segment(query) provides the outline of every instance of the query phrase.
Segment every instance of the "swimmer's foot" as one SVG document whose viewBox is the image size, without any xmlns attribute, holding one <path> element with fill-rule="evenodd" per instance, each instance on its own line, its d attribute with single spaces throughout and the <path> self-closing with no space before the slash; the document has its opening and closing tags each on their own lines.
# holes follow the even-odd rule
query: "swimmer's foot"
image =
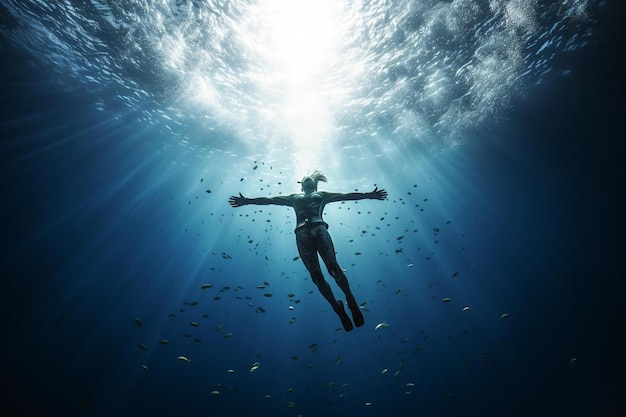
<svg viewBox="0 0 626 417">
<path fill-rule="evenodd" d="M 348 332 L 352 330 L 353 329 L 353 325 L 350 319 L 346 313 L 343 306 L 343 302 L 340 300 L 338 300 L 336 306 L 332 307 L 341 320 L 344 330 Z"/>
<path fill-rule="evenodd" d="M 364 323 L 364 317 L 359 307 L 356 303 L 355 301 L 351 302 L 348 302 L 348 306 L 352 314 L 352 317 L 355 325 L 358 327 L 362 326 Z"/>
</svg>

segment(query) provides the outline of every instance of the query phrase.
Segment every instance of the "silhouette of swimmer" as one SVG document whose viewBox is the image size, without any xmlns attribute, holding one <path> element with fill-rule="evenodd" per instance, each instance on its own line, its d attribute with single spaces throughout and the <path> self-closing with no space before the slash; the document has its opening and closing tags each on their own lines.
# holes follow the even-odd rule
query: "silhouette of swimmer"
<svg viewBox="0 0 626 417">
<path fill-rule="evenodd" d="M 302 193 L 283 196 L 252 198 L 246 198 L 241 194 L 229 197 L 229 204 L 233 207 L 240 207 L 246 205 L 279 205 L 293 207 L 296 213 L 297 225 L 295 229 L 296 241 L 300 258 L 309 272 L 314 283 L 339 317 L 345 330 L 349 331 L 353 329 L 353 324 L 344 309 L 343 302 L 336 299 L 329 284 L 325 279 L 320 266 L 318 253 L 321 257 L 329 272 L 339 287 L 344 293 L 355 324 L 358 328 L 364 324 L 364 317 L 351 291 L 347 277 L 337 261 L 332 240 L 327 230 L 329 225 L 322 218 L 324 206 L 328 203 L 353 200 L 370 199 L 383 200 L 387 198 L 387 191 L 375 189 L 368 193 L 335 193 L 316 190 L 319 181 L 327 182 L 327 178 L 320 172 L 316 170 L 309 176 L 305 176 L 301 182 Z"/>
</svg>

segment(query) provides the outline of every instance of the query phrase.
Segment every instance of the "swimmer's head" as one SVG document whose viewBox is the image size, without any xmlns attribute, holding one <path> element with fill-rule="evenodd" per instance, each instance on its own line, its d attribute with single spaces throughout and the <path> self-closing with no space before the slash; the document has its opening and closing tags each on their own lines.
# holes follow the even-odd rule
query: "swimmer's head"
<svg viewBox="0 0 626 417">
<path fill-rule="evenodd" d="M 318 181 L 328 181 L 324 174 L 316 170 L 309 176 L 305 176 L 300 182 L 302 191 L 308 194 L 318 190 L 317 189 Z"/>
<path fill-rule="evenodd" d="M 310 176 L 304 176 L 301 182 L 301 187 L 302 191 L 306 193 L 310 193 L 316 191 L 317 189 L 317 182 Z"/>
</svg>

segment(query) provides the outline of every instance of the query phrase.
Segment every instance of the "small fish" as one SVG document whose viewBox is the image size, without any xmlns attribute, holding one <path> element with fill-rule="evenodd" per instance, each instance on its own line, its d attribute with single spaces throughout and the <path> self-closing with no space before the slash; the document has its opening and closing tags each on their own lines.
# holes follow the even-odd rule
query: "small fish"
<svg viewBox="0 0 626 417">
<path fill-rule="evenodd" d="M 224 339 L 228 339 L 232 338 L 233 334 L 231 333 L 227 333 L 224 337 Z"/>
<path fill-rule="evenodd" d="M 470 307 L 469 306 L 465 306 L 463 309 L 464 313 L 465 312 L 470 310 Z"/>
<path fill-rule="evenodd" d="M 232 369 L 228 369 L 227 372 L 231 374 L 235 373 L 236 372 Z"/>
<path fill-rule="evenodd" d="M 443 298 L 442 302 L 446 303 L 451 301 L 451 298 L 447 297 L 446 297 L 444 298 Z"/>
<path fill-rule="evenodd" d="M 142 327 L 142 322 L 139 318 L 135 317 L 134 320 L 135 325 L 140 328 Z"/>
<path fill-rule="evenodd" d="M 294 391 L 295 389 L 293 387 L 289 387 L 286 391 L 285 394 L 288 395 Z"/>
<path fill-rule="evenodd" d="M 163 339 L 158 342 L 162 345 L 169 345 L 170 343 L 170 341 L 166 339 Z"/>
<path fill-rule="evenodd" d="M 182 362 L 190 363 L 191 361 L 190 359 L 185 356 L 178 356 L 177 359 L 178 360 Z"/>
<path fill-rule="evenodd" d="M 342 359 L 342 356 L 341 355 L 339 356 L 335 359 L 334 364 L 338 364 Z"/>
<path fill-rule="evenodd" d="M 194 321 L 192 321 L 191 323 L 190 321 L 190 326 L 195 327 L 199 327 L 199 323 L 198 323 Z"/>
<path fill-rule="evenodd" d="M 264 296 L 268 298 L 272 297 L 273 295 L 270 293 L 264 293 Z"/>
<path fill-rule="evenodd" d="M 451 277 L 454 278 L 458 277 L 459 273 L 460 272 L 454 272 Z"/>
<path fill-rule="evenodd" d="M 144 372 L 147 372 L 148 371 L 148 367 L 146 365 L 142 365 L 142 370 L 143 368 Z"/>
<path fill-rule="evenodd" d="M 216 329 L 215 331 L 217 332 L 221 331 L 224 327 L 224 325 L 219 325 Z"/>
<path fill-rule="evenodd" d="M 309 349 L 312 350 L 317 348 L 318 346 L 318 344 L 317 343 L 313 343 L 309 345 Z"/>
<path fill-rule="evenodd" d="M 508 313 L 504 313 L 499 317 L 503 319 L 509 317 L 509 314 Z"/>
<path fill-rule="evenodd" d="M 215 396 L 220 395 L 220 391 L 216 390 L 214 390 L 210 392 L 210 394 Z"/>
<path fill-rule="evenodd" d="M 258 370 L 260 366 L 260 363 L 259 362 L 255 362 L 250 369 L 249 372 L 254 372 Z"/>
<path fill-rule="evenodd" d="M 383 321 L 383 322 L 380 323 L 375 326 L 375 330 L 382 329 L 380 328 L 385 328 L 390 326 L 389 324 Z"/>
<path fill-rule="evenodd" d="M 149 348 L 144 344 L 139 344 L 138 347 L 143 350 L 147 350 Z"/>
<path fill-rule="evenodd" d="M 399 295 L 403 290 L 404 289 L 400 288 L 395 292 L 395 295 Z"/>
</svg>

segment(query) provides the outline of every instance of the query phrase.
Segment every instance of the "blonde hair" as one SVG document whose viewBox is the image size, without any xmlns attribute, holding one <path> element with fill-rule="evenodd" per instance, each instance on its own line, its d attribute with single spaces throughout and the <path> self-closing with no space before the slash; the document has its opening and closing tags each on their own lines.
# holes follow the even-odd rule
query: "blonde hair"
<svg viewBox="0 0 626 417">
<path fill-rule="evenodd" d="M 316 183 L 317 185 L 318 181 L 328 182 L 326 181 L 328 181 L 326 176 L 318 170 L 315 170 L 310 176 Z"/>
</svg>

